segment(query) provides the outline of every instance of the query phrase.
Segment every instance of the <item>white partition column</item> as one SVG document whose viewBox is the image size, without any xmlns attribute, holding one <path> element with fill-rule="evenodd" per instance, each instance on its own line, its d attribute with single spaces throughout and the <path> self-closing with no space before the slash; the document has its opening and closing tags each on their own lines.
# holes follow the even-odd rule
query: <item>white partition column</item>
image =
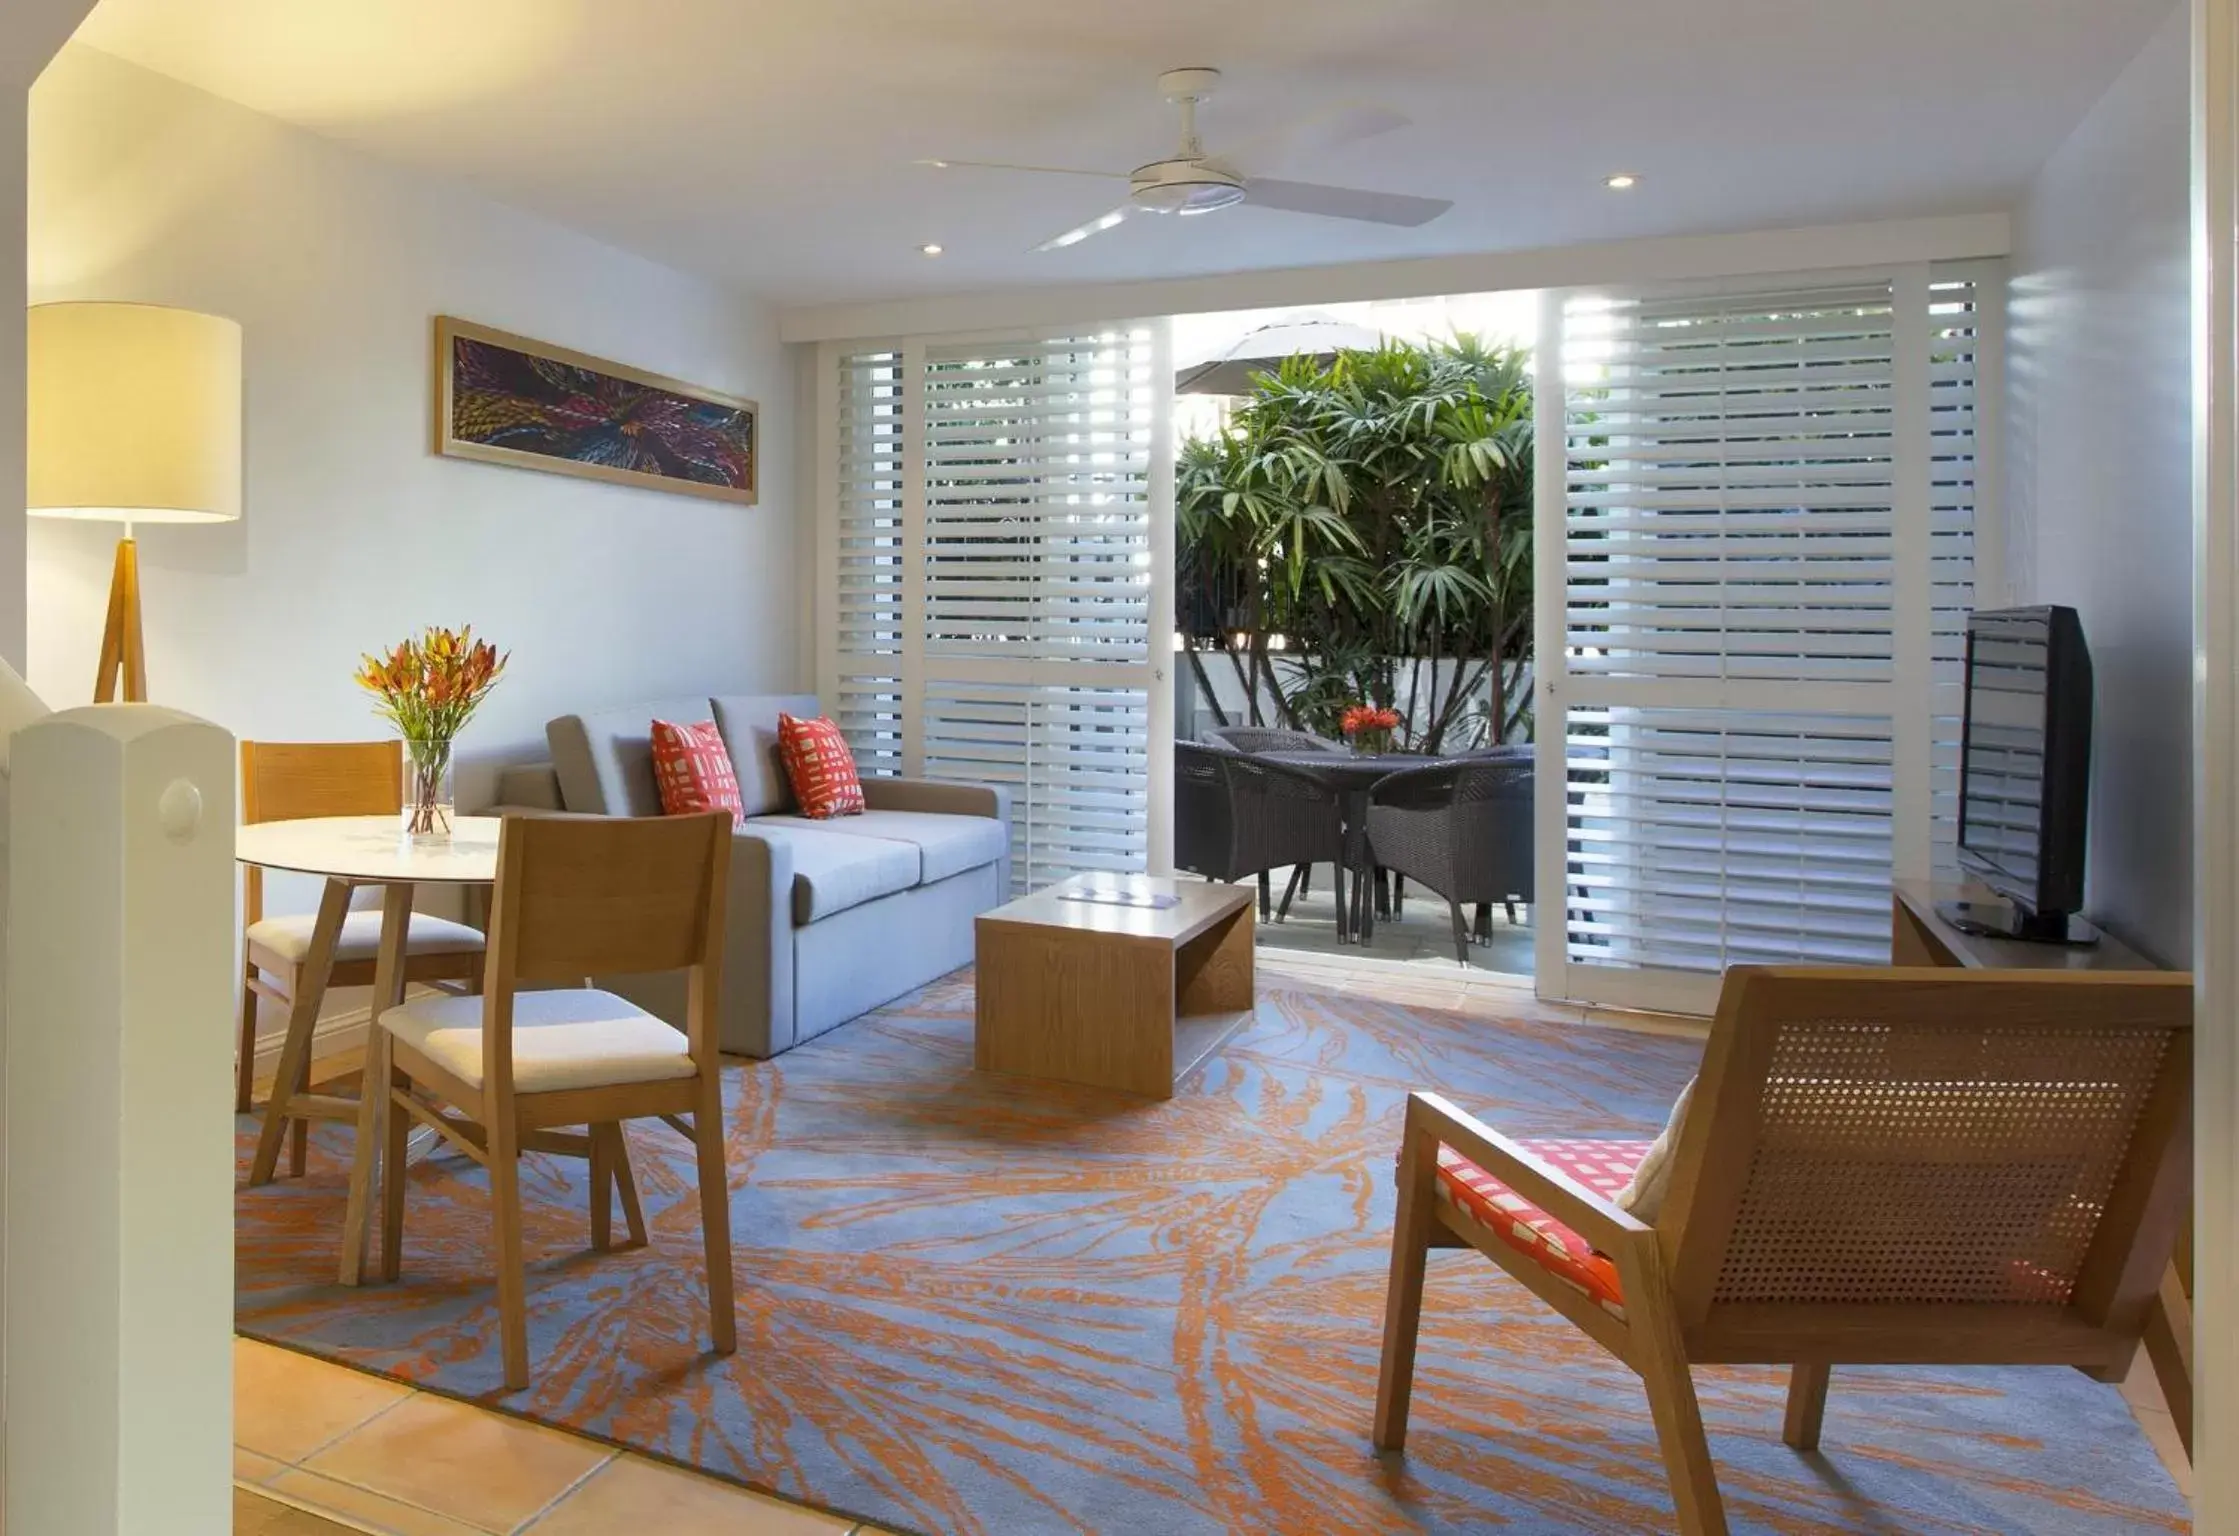
<svg viewBox="0 0 2239 1536">
<path fill-rule="evenodd" d="M 5 1526 L 19 1533 L 218 1535 L 230 1531 L 233 1123 L 228 1035 L 232 999 L 234 779 L 232 737 L 213 725 L 159 706 L 117 705 L 66 710 L 17 732 L 10 750 L 10 913 L 7 962 Z"/>
</svg>

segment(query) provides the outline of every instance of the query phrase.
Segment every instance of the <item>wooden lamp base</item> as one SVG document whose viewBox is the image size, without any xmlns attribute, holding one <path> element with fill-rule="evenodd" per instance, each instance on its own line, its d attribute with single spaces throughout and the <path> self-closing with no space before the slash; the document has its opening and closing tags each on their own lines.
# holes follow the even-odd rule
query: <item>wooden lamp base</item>
<svg viewBox="0 0 2239 1536">
<path fill-rule="evenodd" d="M 148 698 L 135 538 L 127 534 L 117 544 L 94 698 L 97 703 L 116 702 L 121 673 L 123 702 L 144 702 Z"/>
</svg>

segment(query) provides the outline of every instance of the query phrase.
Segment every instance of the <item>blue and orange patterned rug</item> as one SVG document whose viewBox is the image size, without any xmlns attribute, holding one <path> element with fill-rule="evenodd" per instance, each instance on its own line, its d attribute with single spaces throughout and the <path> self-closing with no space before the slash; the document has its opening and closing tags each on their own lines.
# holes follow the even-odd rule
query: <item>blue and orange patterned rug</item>
<svg viewBox="0 0 2239 1536">
<path fill-rule="evenodd" d="M 537 1157 L 527 1177 L 533 1389 L 501 1393 L 483 1178 L 471 1163 L 446 1156 L 413 1169 L 403 1283 L 351 1292 L 332 1286 L 347 1139 L 323 1145 L 308 1176 L 238 1197 L 238 1321 L 242 1332 L 527 1416 L 898 1529 L 945 1534 L 1668 1530 L 1672 1512 L 1638 1381 L 1483 1260 L 1465 1253 L 1434 1259 L 1409 1455 L 1381 1460 L 1365 1438 L 1377 1367 L 1399 1109 L 1408 1088 L 1431 1085 L 1517 1134 L 1650 1135 L 1700 1052 L 1692 1042 L 1525 1021 L 1495 1023 L 1278 984 L 1198 1082 L 1166 1104 L 985 1078 L 971 1072 L 971 986 L 965 972 L 795 1052 L 734 1074 L 729 1122 L 741 1348 L 730 1360 L 708 1356 L 690 1149 L 662 1126 L 632 1130 L 633 1156 L 653 1235 L 649 1248 L 591 1255 L 582 1164 Z M 1781 1372 L 1705 1368 L 1697 1381 L 1734 1528 L 1757 1532 L 2126 1532 L 2187 1530 L 2186 1506 L 2114 1390 L 2067 1369 L 1837 1372 L 1820 1456 L 1799 1456 L 1780 1444 Z"/>
</svg>

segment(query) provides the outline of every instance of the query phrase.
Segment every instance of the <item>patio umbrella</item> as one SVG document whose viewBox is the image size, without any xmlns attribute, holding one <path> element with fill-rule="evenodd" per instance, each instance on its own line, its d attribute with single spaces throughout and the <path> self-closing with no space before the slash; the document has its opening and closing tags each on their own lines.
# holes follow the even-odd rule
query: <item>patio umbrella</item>
<svg viewBox="0 0 2239 1536">
<path fill-rule="evenodd" d="M 1269 324 L 1251 332 L 1214 355 L 1177 371 L 1176 393 L 1240 396 L 1250 394 L 1253 375 L 1276 370 L 1285 359 L 1305 353 L 1325 366 L 1342 350 L 1372 350 L 1385 340 L 1380 331 L 1323 315 L 1311 315 Z"/>
</svg>

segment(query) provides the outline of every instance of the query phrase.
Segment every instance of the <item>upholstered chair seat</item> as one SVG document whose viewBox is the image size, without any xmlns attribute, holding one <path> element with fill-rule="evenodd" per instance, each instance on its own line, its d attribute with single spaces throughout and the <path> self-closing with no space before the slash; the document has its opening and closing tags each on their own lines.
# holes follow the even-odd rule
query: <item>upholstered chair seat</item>
<svg viewBox="0 0 2239 1536">
<path fill-rule="evenodd" d="M 1615 1263 L 1569 1225 L 1521 1195 L 1452 1148 L 1440 1146 L 1435 1192 L 1442 1205 L 1620 1318 L 1625 1317 L 1622 1288 Z M 1645 1141 L 1565 1140 L 1523 1139 L 1516 1144 L 1599 1196 L 1613 1199 L 1624 1187 L 1652 1143 Z"/>
<path fill-rule="evenodd" d="M 407 956 L 479 953 L 485 949 L 484 936 L 477 930 L 460 923 L 416 912 L 410 919 L 406 949 Z M 265 918 L 248 925 L 244 934 L 249 945 L 293 964 L 301 964 L 309 954 L 315 917 L 307 914 Z M 382 916 L 378 910 L 355 911 L 345 917 L 334 957 L 337 962 L 370 961 L 377 959 Z"/>
<path fill-rule="evenodd" d="M 519 1093 L 542 1093 L 687 1078 L 695 1071 L 686 1035 L 656 1016 L 611 993 L 589 988 L 519 992 L 513 1001 L 512 1054 L 514 1088 Z M 429 996 L 383 1012 L 382 1024 L 393 1036 L 469 1086 L 481 1088 L 484 1068 L 483 1001 L 480 997 Z"/>
</svg>

